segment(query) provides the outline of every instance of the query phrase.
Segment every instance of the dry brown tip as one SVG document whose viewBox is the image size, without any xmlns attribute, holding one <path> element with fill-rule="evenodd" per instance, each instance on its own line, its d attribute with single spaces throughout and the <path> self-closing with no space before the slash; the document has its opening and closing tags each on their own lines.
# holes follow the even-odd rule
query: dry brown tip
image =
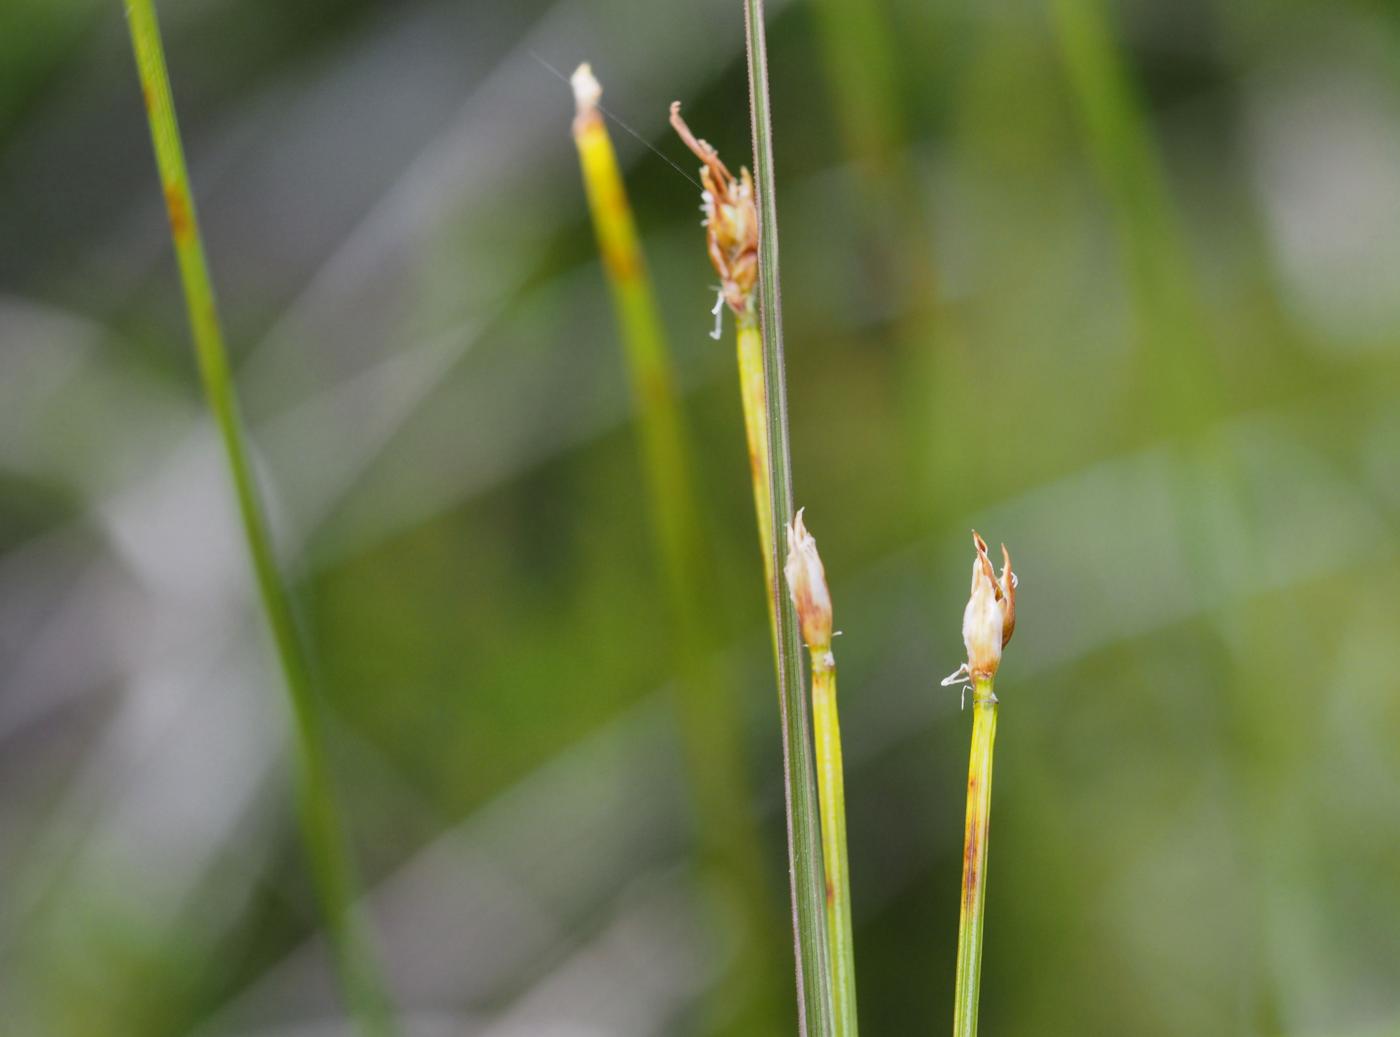
<svg viewBox="0 0 1400 1037">
<path fill-rule="evenodd" d="M 1014 632 L 1016 617 L 1016 580 L 1007 546 L 1002 542 L 1003 566 L 1000 587 L 1002 592 L 1004 617 L 1003 630 L 1003 648 L 1008 643 Z"/>
<path fill-rule="evenodd" d="M 993 585 L 997 584 L 995 573 L 988 556 L 987 544 L 977 531 L 973 529 L 972 534 L 974 544 L 977 554 L 978 561 L 984 573 Z"/>
<path fill-rule="evenodd" d="M 681 101 L 672 101 L 670 108 L 670 124 L 693 154 L 702 161 L 711 172 L 721 178 L 721 182 L 726 184 L 734 179 L 719 158 L 714 148 L 707 142 L 696 137 L 680 114 Z"/>
</svg>

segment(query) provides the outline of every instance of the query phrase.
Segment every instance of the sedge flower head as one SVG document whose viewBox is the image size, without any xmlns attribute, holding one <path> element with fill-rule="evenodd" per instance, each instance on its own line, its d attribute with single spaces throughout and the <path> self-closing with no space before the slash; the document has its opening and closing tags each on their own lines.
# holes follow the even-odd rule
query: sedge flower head
<svg viewBox="0 0 1400 1037">
<path fill-rule="evenodd" d="M 720 279 L 720 297 L 739 319 L 750 316 L 754 306 L 753 298 L 758 276 L 758 221 L 753 181 L 748 170 L 742 167 L 736 178 L 719 158 L 715 149 L 706 141 L 696 138 L 680 115 L 680 101 L 671 105 L 670 122 L 682 140 L 701 161 L 702 205 L 709 257 Z"/>
<path fill-rule="evenodd" d="M 798 510 L 788 529 L 788 541 L 789 551 L 784 570 L 791 597 L 798 616 L 804 641 L 815 657 L 829 656 L 832 637 L 832 605 L 823 567 L 814 539 L 807 530 L 803 521 L 803 510 Z"/>
<path fill-rule="evenodd" d="M 976 682 L 993 678 L 999 666 L 1003 648 L 1010 640 L 1015 628 L 1017 578 L 1012 570 L 1008 549 L 1002 544 L 1003 568 L 998 578 L 989 559 L 985 541 L 973 530 L 973 538 L 976 554 L 973 562 L 970 595 L 964 611 L 962 632 L 967 658 L 960 668 L 943 681 L 944 686 L 967 681 Z"/>
</svg>

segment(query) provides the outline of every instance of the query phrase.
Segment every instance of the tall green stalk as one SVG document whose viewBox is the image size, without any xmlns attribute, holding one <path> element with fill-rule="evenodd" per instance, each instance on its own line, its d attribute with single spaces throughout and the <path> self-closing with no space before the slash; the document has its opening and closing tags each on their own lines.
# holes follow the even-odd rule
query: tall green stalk
<svg viewBox="0 0 1400 1037">
<path fill-rule="evenodd" d="M 967 787 L 967 801 L 955 997 L 954 1037 L 975 1037 L 977 1030 L 983 939 L 983 925 L 994 744 L 997 716 L 997 701 L 993 692 L 993 678 L 977 680 L 973 689 L 973 723 Z"/>
<path fill-rule="evenodd" d="M 837 698 L 836 666 L 831 651 L 812 653 L 812 707 L 826 882 L 828 939 L 833 997 L 834 1031 L 837 1037 L 853 1037 L 857 1032 L 856 985 L 844 790 L 844 772 Z"/>
<path fill-rule="evenodd" d="M 718 680 L 708 657 L 715 640 L 709 617 L 715 615 L 711 582 L 703 566 L 707 552 L 698 519 L 700 514 L 689 445 L 670 350 L 616 155 L 598 104 L 602 89 L 585 64 L 571 78 L 577 104 L 573 132 L 598 246 L 619 326 L 639 426 L 644 475 L 679 662 L 678 705 L 696 804 L 703 855 L 713 874 L 723 879 L 742 907 L 746 929 L 721 994 L 732 1012 L 735 999 L 745 1002 L 735 1023 L 747 1029 L 772 1029 L 779 1006 L 772 1004 L 774 947 L 770 924 L 775 913 L 766 885 L 756 826 L 745 804 L 749 798 L 734 690 Z"/>
<path fill-rule="evenodd" d="M 811 661 L 813 727 L 824 861 L 828 941 L 835 1034 L 839 1037 L 855 1037 L 857 1030 L 856 983 L 845 809 L 843 758 L 837 702 L 836 662 L 832 647 L 833 608 L 822 562 L 813 537 L 807 532 L 800 509 L 787 533 L 789 550 L 784 572 Z"/>
<path fill-rule="evenodd" d="M 993 755 L 998 703 L 992 688 L 1004 648 L 1015 630 L 1017 582 L 1007 549 L 1002 545 L 1003 567 L 999 578 L 988 557 L 986 543 L 974 530 L 973 539 L 975 550 L 969 599 L 964 611 L 962 632 L 968 659 L 942 684 L 972 686 L 974 715 L 969 767 L 955 995 L 954 1037 L 976 1037 L 979 1006 Z"/>
<path fill-rule="evenodd" d="M 222 442 L 259 595 L 283 674 L 293 716 L 298 815 L 310 867 L 348 1006 L 364 1035 L 386 1035 L 392 1030 L 388 1004 L 363 927 L 354 909 L 356 886 L 345 829 L 333 787 L 320 704 L 315 694 L 288 592 L 277 566 L 269 528 L 252 469 L 184 157 L 153 0 L 126 0 L 126 13 L 204 391 Z"/>
<path fill-rule="evenodd" d="M 833 1033 L 833 1005 L 825 933 L 825 891 L 817 794 L 812 754 L 812 726 L 805 695 L 797 617 L 778 577 L 784 563 L 780 545 L 774 537 L 769 587 L 777 623 L 777 664 L 782 717 L 785 786 L 801 1032 L 822 1037 Z M 770 469 L 770 529 L 786 529 L 791 523 L 793 512 L 781 306 L 772 124 L 763 0 L 744 0 L 758 227 L 758 297 L 763 340 Z"/>
<path fill-rule="evenodd" d="M 774 560 L 776 552 L 772 512 L 769 503 L 771 488 L 770 444 L 767 427 L 767 382 L 765 373 L 762 334 L 753 312 L 737 319 L 736 342 L 737 362 L 756 516 L 763 559 L 765 587 L 775 579 Z M 774 598 L 765 594 L 776 663 L 778 647 L 778 629 Z"/>
</svg>

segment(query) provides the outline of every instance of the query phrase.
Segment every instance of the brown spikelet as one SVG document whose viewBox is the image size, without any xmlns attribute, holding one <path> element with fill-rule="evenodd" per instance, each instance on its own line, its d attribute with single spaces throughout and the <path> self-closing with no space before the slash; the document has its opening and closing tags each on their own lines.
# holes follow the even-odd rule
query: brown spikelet
<svg viewBox="0 0 1400 1037">
<path fill-rule="evenodd" d="M 741 168 L 739 177 L 735 177 L 720 159 L 715 149 L 704 140 L 696 138 L 680 114 L 680 101 L 675 101 L 670 108 L 670 122 L 682 140 L 702 163 L 700 174 L 704 189 L 703 204 L 709 256 L 720 279 L 724 299 L 736 316 L 743 317 L 750 313 L 758 275 L 758 221 L 752 180 L 748 170 Z"/>
</svg>

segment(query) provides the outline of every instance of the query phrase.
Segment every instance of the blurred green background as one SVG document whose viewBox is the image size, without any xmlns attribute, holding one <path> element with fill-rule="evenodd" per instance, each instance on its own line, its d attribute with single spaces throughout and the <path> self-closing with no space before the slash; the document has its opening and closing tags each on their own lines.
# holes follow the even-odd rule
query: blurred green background
<svg viewBox="0 0 1400 1037">
<path fill-rule="evenodd" d="M 937 681 L 959 663 L 971 526 L 1011 547 L 1020 578 L 1019 627 L 1003 664 L 982 1015 L 987 1034 L 1368 1036 L 1400 1033 L 1400 451 L 1400 13 L 1366 0 L 1007 0 L 791 0 L 771 3 L 771 52 L 796 498 L 821 546 L 836 603 L 861 1016 L 868 1034 L 943 1033 L 950 1021 L 969 716 Z M 246 413 L 332 723 L 334 756 L 379 946 L 406 1034 L 566 1035 L 791 1032 L 791 1023 L 754 1024 L 754 1003 L 792 1011 L 777 715 L 732 349 L 708 338 L 713 291 L 692 184 L 614 125 L 683 383 L 703 495 L 718 654 L 748 766 L 737 778 L 766 869 L 758 914 L 706 863 L 672 693 L 675 675 L 622 361 L 569 136 L 571 93 L 554 73 L 590 59 L 615 115 L 688 171 L 694 162 L 664 126 L 671 99 L 734 167 L 749 160 L 739 1 L 204 0 L 160 5 L 177 103 Z M 20 1035 L 345 1034 L 290 804 L 286 710 L 250 585 L 221 456 L 205 420 L 123 18 L 118 0 L 7 0 L 0 16 L 0 1033 Z M 768 947 L 772 974 L 735 991 L 744 946 Z"/>
</svg>

